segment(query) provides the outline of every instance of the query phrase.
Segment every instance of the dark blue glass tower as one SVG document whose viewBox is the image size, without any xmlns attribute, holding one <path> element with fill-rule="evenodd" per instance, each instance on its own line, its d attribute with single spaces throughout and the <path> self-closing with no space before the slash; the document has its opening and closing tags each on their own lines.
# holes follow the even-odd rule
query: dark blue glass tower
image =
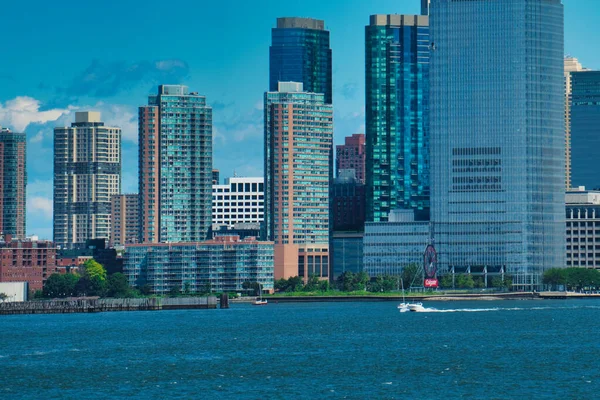
<svg viewBox="0 0 600 400">
<path fill-rule="evenodd" d="M 308 92 L 325 94 L 325 103 L 332 104 L 332 52 L 330 48 L 330 33 L 324 27 L 324 21 L 305 18 L 277 18 L 277 28 L 272 28 L 272 44 L 270 48 L 270 91 L 274 92 L 278 91 L 278 82 L 296 82 L 303 83 L 304 90 Z"/>
<path fill-rule="evenodd" d="M 598 162 L 598 150 L 600 146 L 600 136 L 597 131 L 600 124 L 600 71 L 580 71 L 571 73 L 570 115 L 571 141 L 571 181 L 573 187 L 584 186 L 588 189 L 600 188 L 600 180 Z"/>
<path fill-rule="evenodd" d="M 428 123 L 429 28 L 427 16 L 407 15 L 373 15 L 366 29 L 366 150 L 367 221 L 379 222 L 388 221 L 389 213 L 395 209 L 413 209 L 423 218 L 429 218 L 429 146 Z"/>
</svg>

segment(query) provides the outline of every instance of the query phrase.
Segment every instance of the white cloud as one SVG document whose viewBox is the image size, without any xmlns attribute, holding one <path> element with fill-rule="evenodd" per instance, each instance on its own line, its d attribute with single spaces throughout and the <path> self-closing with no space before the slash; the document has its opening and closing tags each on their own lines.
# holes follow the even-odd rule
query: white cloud
<svg viewBox="0 0 600 400">
<path fill-rule="evenodd" d="M 40 108 L 41 102 L 37 99 L 26 96 L 20 96 L 5 102 L 4 104 L 0 103 L 0 124 L 4 125 L 16 131 L 23 132 L 30 123 L 45 123 L 51 121 L 55 121 L 63 115 L 71 113 L 77 107 L 71 106 L 64 108 L 58 108 L 41 111 Z"/>
<path fill-rule="evenodd" d="M 44 133 L 43 130 L 40 130 L 35 136 L 30 139 L 30 142 L 33 143 L 38 143 L 42 141 L 44 137 Z"/>
<path fill-rule="evenodd" d="M 120 127 L 122 131 L 122 140 L 130 141 L 136 143 L 138 142 L 138 116 L 134 107 L 123 105 L 107 105 L 101 102 L 96 104 L 94 108 L 101 112 L 103 122 L 107 125 L 110 125 Z"/>
<path fill-rule="evenodd" d="M 53 213 L 53 203 L 52 199 L 43 197 L 39 197 L 35 196 L 36 197 L 31 197 L 27 199 L 27 206 L 29 214 L 40 214 L 51 218 Z"/>
</svg>

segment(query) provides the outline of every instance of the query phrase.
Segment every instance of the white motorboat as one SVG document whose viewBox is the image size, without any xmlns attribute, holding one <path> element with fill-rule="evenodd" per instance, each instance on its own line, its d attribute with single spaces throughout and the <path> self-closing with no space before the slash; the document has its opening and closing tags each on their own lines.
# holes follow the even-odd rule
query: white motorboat
<svg viewBox="0 0 600 400">
<path fill-rule="evenodd" d="M 407 307 L 410 312 L 420 312 L 425 311 L 424 307 L 423 307 L 422 303 L 410 303 L 406 305 Z"/>
</svg>

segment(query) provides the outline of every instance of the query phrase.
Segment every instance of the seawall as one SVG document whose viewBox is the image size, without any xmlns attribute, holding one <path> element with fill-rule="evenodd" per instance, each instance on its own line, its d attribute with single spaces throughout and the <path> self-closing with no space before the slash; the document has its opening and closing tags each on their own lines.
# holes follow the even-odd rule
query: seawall
<svg viewBox="0 0 600 400">
<path fill-rule="evenodd" d="M 441 294 L 437 295 L 409 296 L 404 299 L 409 302 L 420 301 L 454 301 L 477 300 L 523 300 L 538 299 L 538 293 L 528 292 L 518 292 L 514 293 L 475 294 Z M 364 302 L 387 301 L 403 301 L 402 295 L 396 296 L 388 296 L 366 295 L 364 296 L 273 296 L 267 297 L 269 303 L 313 302 L 352 302 L 359 301 Z"/>
<path fill-rule="evenodd" d="M 121 299 L 73 299 L 0 303 L 0 315 L 33 314 L 87 313 L 121 311 L 152 311 L 186 309 L 217 309 L 217 299 L 214 295 L 208 297 L 165 298 Z"/>
</svg>

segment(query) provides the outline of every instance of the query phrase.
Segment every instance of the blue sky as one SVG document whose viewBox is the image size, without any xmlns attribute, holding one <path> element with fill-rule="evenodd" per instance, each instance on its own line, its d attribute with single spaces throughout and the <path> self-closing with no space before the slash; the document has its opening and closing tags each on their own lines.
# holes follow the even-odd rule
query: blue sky
<svg viewBox="0 0 600 400">
<path fill-rule="evenodd" d="M 214 2 L 191 0 L 154 1 L 106 0 L 102 2 L 32 0 L 25 2 L 4 2 L 2 9 L 2 32 L 0 36 L 0 125 L 18 131 L 26 131 L 28 139 L 28 233 L 52 238 L 52 128 L 71 124 L 74 110 L 97 110 L 102 112 L 104 122 L 123 127 L 123 192 L 137 192 L 137 107 L 146 104 L 147 95 L 155 91 L 159 83 L 172 84 L 181 83 L 207 96 L 208 103 L 213 106 L 214 132 L 214 165 L 225 178 L 233 174 L 255 176 L 262 174 L 262 96 L 268 85 L 268 53 L 271 29 L 279 16 L 300 16 L 324 19 L 332 35 L 335 124 L 335 143 L 341 143 L 346 135 L 364 131 L 364 29 L 370 14 L 383 13 L 412 14 L 419 12 L 420 0 L 345 0 L 261 1 L 223 0 Z M 587 68 L 600 69 L 600 54 L 594 44 L 600 43 L 600 32 L 597 27 L 600 14 L 600 3 L 596 0 L 563 0 L 565 7 L 565 53 L 577 57 Z"/>
</svg>

